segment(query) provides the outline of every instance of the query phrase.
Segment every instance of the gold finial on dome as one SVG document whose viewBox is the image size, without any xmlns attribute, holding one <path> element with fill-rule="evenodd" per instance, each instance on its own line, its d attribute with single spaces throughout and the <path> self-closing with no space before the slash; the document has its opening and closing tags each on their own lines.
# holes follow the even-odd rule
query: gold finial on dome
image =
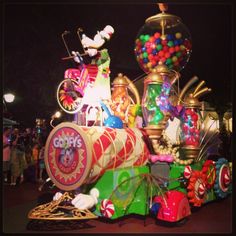
<svg viewBox="0 0 236 236">
<path fill-rule="evenodd" d="M 158 6 L 161 12 L 163 12 L 163 13 L 168 10 L 168 5 L 165 3 L 158 3 Z"/>
<path fill-rule="evenodd" d="M 162 77 L 156 68 L 152 69 L 151 73 L 149 73 L 147 77 L 146 77 L 144 82 L 147 83 L 152 83 L 161 84 L 163 83 L 163 79 Z"/>
<path fill-rule="evenodd" d="M 129 84 L 126 78 L 128 78 L 121 73 L 119 73 L 117 77 L 114 79 L 113 84 L 115 86 L 128 86 Z"/>
<path fill-rule="evenodd" d="M 197 98 L 195 97 L 194 96 L 191 92 L 184 100 L 185 107 L 188 108 L 194 108 L 201 107 L 201 104 Z"/>
</svg>

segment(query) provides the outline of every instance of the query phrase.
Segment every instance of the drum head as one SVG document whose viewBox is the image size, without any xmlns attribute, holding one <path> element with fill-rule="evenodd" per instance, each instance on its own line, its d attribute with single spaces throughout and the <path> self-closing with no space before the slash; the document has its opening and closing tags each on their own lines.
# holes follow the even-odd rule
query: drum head
<svg viewBox="0 0 236 236">
<path fill-rule="evenodd" d="M 47 140 L 45 150 L 45 163 L 47 172 L 49 176 L 53 182 L 59 189 L 67 191 L 74 190 L 81 186 L 85 181 L 90 171 L 91 167 L 92 154 L 90 141 L 88 137 L 85 132 L 82 128 L 75 124 L 68 122 L 63 122 L 54 128 L 51 132 Z"/>
</svg>

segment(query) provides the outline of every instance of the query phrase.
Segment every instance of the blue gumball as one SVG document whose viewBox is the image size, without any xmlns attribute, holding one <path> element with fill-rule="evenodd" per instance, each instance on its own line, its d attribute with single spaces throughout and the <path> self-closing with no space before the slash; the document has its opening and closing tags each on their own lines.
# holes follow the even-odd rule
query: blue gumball
<svg viewBox="0 0 236 236">
<path fill-rule="evenodd" d="M 169 40 L 169 41 L 174 39 L 173 35 L 169 34 L 167 36 L 167 40 Z"/>
<path fill-rule="evenodd" d="M 174 40 L 174 46 L 178 46 L 179 44 L 179 40 Z"/>
<path fill-rule="evenodd" d="M 184 42 L 182 38 L 177 40 L 179 45 L 183 44 L 183 42 Z"/>
<path fill-rule="evenodd" d="M 157 44 L 160 44 L 161 43 L 161 39 L 159 38 L 155 40 L 156 45 Z"/>
<path fill-rule="evenodd" d="M 156 55 L 157 54 L 157 50 L 155 49 L 153 50 L 152 51 L 152 55 Z"/>
<path fill-rule="evenodd" d="M 148 58 L 143 58 L 143 61 L 145 64 L 149 62 Z"/>
<path fill-rule="evenodd" d="M 142 49 L 142 52 L 146 52 L 146 47 L 142 47 L 141 51 Z"/>
</svg>

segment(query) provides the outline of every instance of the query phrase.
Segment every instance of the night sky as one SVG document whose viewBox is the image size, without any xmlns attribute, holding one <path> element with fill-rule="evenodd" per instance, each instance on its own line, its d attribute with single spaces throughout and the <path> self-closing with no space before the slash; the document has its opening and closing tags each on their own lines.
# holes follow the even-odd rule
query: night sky
<svg viewBox="0 0 236 236">
<path fill-rule="evenodd" d="M 3 92 L 11 91 L 17 96 L 14 104 L 9 104 L 8 108 L 14 119 L 26 126 L 33 126 L 36 118 L 44 118 L 49 122 L 51 115 L 60 108 L 56 100 L 56 90 L 57 86 L 63 78 L 65 69 L 76 66 L 73 61 L 61 61 L 62 57 L 68 56 L 61 37 L 62 32 L 67 29 L 71 32 L 66 38 L 70 50 L 82 50 L 77 34 L 78 27 L 82 27 L 86 35 L 93 37 L 98 30 L 102 30 L 107 23 L 114 27 L 115 32 L 111 39 L 105 46 L 109 51 L 111 59 L 111 81 L 120 72 L 124 73 L 132 80 L 143 73 L 135 59 L 134 52 L 134 41 L 139 30 L 143 25 L 147 17 L 160 13 L 155 3 L 131 4 L 59 4 L 34 4 L 30 3 L 24 4 L 9 3 L 4 5 L 3 26 Z M 189 79 L 196 75 L 202 80 L 206 80 L 206 85 L 214 91 L 203 98 L 219 109 L 231 102 L 232 86 L 232 33 L 231 16 L 232 6 L 228 4 L 186 4 L 169 4 L 168 13 L 179 16 L 190 31 L 192 38 L 193 49 L 189 62 L 181 72 L 180 87 L 182 88 Z"/>
</svg>

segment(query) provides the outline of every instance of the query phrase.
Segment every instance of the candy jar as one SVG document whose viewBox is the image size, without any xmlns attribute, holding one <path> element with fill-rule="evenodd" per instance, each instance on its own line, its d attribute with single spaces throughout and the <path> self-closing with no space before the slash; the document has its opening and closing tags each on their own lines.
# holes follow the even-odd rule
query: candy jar
<svg viewBox="0 0 236 236">
<path fill-rule="evenodd" d="M 110 107 L 114 114 L 116 116 L 120 117 L 120 118 L 126 126 L 133 127 L 134 127 L 135 118 L 137 115 L 138 111 L 137 111 L 140 106 L 140 99 L 138 91 L 136 87 L 130 79 L 126 76 L 121 73 L 119 73 L 117 77 L 114 80 L 112 84 L 113 85 L 112 89 L 111 102 Z M 129 95 L 128 91 L 129 91 L 133 94 L 136 101 L 136 103 L 135 104 L 133 100 Z"/>
<path fill-rule="evenodd" d="M 111 97 L 111 104 L 110 106 L 115 116 L 118 116 L 124 122 L 122 123 L 127 123 L 128 119 L 127 115 L 131 100 L 128 94 L 128 86 L 129 84 L 125 76 L 124 77 L 122 73 L 119 73 L 117 77 L 114 79 L 113 84 L 113 89 Z"/>
<path fill-rule="evenodd" d="M 191 38 L 190 34 L 187 28 L 179 17 L 165 12 L 167 9 L 167 5 L 159 4 L 159 7 L 162 12 L 146 19 L 144 26 L 142 26 L 137 35 L 135 42 L 135 49 L 134 49 L 136 58 L 142 70 L 147 73 L 151 72 L 153 68 L 162 63 L 166 65 L 169 69 L 173 69 L 179 71 L 184 68 L 189 59 L 191 52 L 192 45 Z"/>
<path fill-rule="evenodd" d="M 145 124 L 145 128 L 148 134 L 157 138 L 161 136 L 163 129 L 165 129 L 166 123 L 169 118 L 168 101 L 169 94 L 171 87 L 171 85 L 175 82 L 178 75 L 174 72 L 168 69 L 167 65 L 158 65 L 156 68 L 152 69 L 152 72 L 148 74 L 144 81 L 144 92 L 142 100 L 142 106 L 143 116 Z"/>
<path fill-rule="evenodd" d="M 193 92 L 187 94 L 182 101 L 183 94 L 186 92 L 188 87 L 192 84 L 197 81 L 198 77 L 193 77 L 187 84 L 180 94 L 179 101 L 179 105 L 181 102 L 184 107 L 184 112 L 182 112 L 180 119 L 180 142 L 181 148 L 180 148 L 182 155 L 182 159 L 186 161 L 180 161 L 181 164 L 190 164 L 193 160 L 197 161 L 198 159 L 199 153 L 201 149 L 202 131 L 201 133 L 202 127 L 202 123 L 203 119 L 200 112 L 201 104 L 198 99 L 203 94 L 211 91 L 212 90 L 206 87 L 200 91 L 200 87 L 206 82 L 204 81 L 200 82 Z"/>
</svg>

